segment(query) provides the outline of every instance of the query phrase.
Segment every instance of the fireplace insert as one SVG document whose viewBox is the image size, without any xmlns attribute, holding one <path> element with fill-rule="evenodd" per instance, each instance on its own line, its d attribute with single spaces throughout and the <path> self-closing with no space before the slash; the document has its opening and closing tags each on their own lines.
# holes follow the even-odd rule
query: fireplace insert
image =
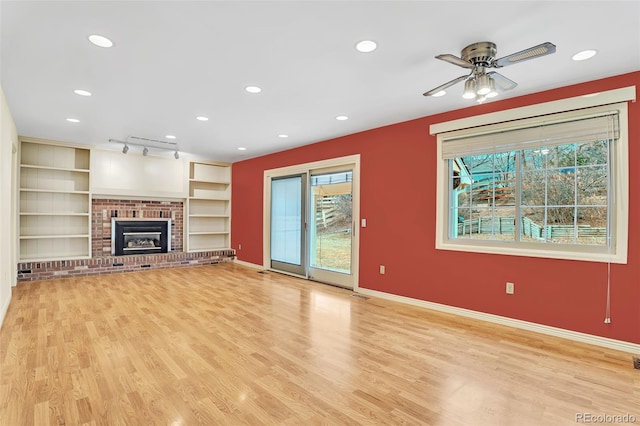
<svg viewBox="0 0 640 426">
<path fill-rule="evenodd" d="M 112 218 L 112 233 L 111 238 L 113 255 L 151 254 L 152 253 L 166 253 L 171 251 L 171 219 L 160 220 L 140 219 L 120 219 Z"/>
</svg>

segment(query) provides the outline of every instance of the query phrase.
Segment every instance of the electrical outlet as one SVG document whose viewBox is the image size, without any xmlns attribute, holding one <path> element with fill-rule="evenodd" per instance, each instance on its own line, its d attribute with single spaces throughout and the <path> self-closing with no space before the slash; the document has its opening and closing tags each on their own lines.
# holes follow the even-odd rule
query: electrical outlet
<svg viewBox="0 0 640 426">
<path fill-rule="evenodd" d="M 385 274 L 385 265 L 380 265 L 379 269 L 379 273 L 381 274 Z"/>
<path fill-rule="evenodd" d="M 506 285 L 506 293 L 509 294 L 514 294 L 514 283 L 510 282 L 507 282 Z"/>
<path fill-rule="evenodd" d="M 241 250 L 242 249 L 242 245 L 240 244 L 238 244 L 238 250 Z"/>
<path fill-rule="evenodd" d="M 635 357 L 634 355 L 633 359 L 633 363 L 634 369 L 636 369 L 640 370 L 640 357 Z"/>
</svg>

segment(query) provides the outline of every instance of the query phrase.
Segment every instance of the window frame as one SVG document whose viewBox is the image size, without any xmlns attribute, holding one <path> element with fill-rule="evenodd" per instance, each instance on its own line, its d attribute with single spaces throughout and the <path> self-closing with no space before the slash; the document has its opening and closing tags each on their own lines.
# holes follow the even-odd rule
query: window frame
<svg viewBox="0 0 640 426">
<path fill-rule="evenodd" d="M 436 249 L 481 253 L 600 262 L 627 263 L 629 178 L 628 149 L 628 112 L 627 101 L 635 100 L 635 86 L 600 93 L 592 96 L 583 96 L 545 103 L 442 123 L 435 124 L 430 127 L 431 134 L 437 135 L 436 226 Z M 615 110 L 619 113 L 619 137 L 612 150 L 611 167 L 610 209 L 611 243 L 607 251 L 594 250 L 593 246 L 586 245 L 530 243 L 449 238 L 450 219 L 449 198 L 452 192 L 449 187 L 449 160 L 443 159 L 442 146 L 449 139 L 486 133 L 486 131 L 503 131 L 518 127 L 521 119 L 547 121 L 550 114 L 565 113 L 570 117 L 577 119 L 596 113 Z"/>
</svg>

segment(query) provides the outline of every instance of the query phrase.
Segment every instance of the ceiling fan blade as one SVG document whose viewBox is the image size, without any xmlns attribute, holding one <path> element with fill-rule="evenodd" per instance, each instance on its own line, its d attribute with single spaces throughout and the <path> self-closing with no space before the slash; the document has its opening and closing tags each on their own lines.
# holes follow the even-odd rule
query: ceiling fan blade
<svg viewBox="0 0 640 426">
<path fill-rule="evenodd" d="M 458 57 L 454 55 L 450 54 L 441 54 L 434 57 L 436 58 L 464 68 L 473 68 L 473 64 Z"/>
<path fill-rule="evenodd" d="M 496 85 L 499 89 L 503 91 L 510 90 L 516 87 L 517 83 L 499 73 L 495 72 L 490 72 L 486 74 L 495 81 Z"/>
<path fill-rule="evenodd" d="M 494 61 L 492 65 L 495 67 L 502 67 L 516 63 L 522 62 L 528 60 L 554 53 L 556 50 L 556 46 L 550 42 L 546 42 L 541 44 L 498 59 Z"/>
<path fill-rule="evenodd" d="M 435 88 L 424 93 L 423 92 L 423 96 L 431 96 L 447 88 L 467 79 L 470 76 L 466 75 L 464 75 L 459 77 L 441 85 Z"/>
</svg>

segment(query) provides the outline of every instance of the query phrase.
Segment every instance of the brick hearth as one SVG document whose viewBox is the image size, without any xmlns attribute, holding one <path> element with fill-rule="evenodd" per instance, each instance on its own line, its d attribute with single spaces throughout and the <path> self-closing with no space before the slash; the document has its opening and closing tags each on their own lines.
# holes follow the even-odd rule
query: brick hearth
<svg viewBox="0 0 640 426">
<path fill-rule="evenodd" d="M 132 271 L 150 269 L 168 268 L 212 264 L 233 260 L 235 254 L 234 250 L 220 250 L 214 251 L 193 253 L 177 252 L 162 254 L 121 256 L 112 256 L 89 259 L 42 262 L 18 263 L 18 281 L 28 281 L 58 278 L 69 276 L 90 275 Z"/>
<path fill-rule="evenodd" d="M 149 201 L 110 199 L 92 199 L 92 258 L 41 262 L 24 262 L 18 264 L 18 281 L 29 281 L 83 275 L 89 275 L 133 271 L 138 270 L 179 267 L 219 263 L 234 260 L 235 250 L 220 250 L 189 253 L 183 252 L 184 218 L 184 205 L 182 201 Z M 171 218 L 171 252 L 162 254 L 111 256 L 111 217 L 126 218 Z"/>
</svg>

